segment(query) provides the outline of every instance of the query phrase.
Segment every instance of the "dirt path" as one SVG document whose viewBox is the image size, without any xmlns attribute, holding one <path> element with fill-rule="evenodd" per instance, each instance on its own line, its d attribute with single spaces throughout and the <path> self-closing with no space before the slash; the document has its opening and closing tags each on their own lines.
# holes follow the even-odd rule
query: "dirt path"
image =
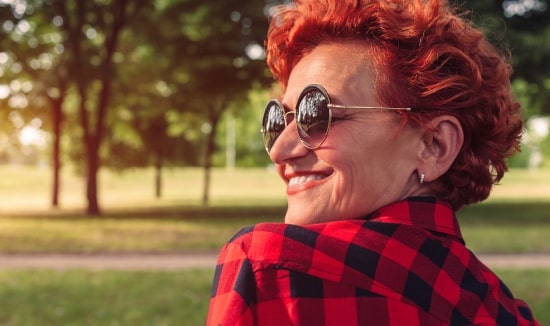
<svg viewBox="0 0 550 326">
<path fill-rule="evenodd" d="M 0 269 L 28 269 L 37 268 L 63 270 L 72 269 L 109 270 L 176 270 L 198 268 L 213 268 L 216 264 L 217 254 L 213 253 L 199 253 L 195 254 L 109 254 L 77 255 L 55 254 L 18 254 L 14 255 L 6 254 L 0 254 Z"/>
<path fill-rule="evenodd" d="M 185 254 L 111 254 L 89 255 L 62 255 L 58 254 L 38 255 L 31 254 L 27 255 L 20 255 L 0 254 L 0 269 L 31 269 L 36 268 L 62 270 L 73 269 L 108 270 L 177 270 L 199 268 L 212 268 L 216 265 L 217 253 L 187 253 Z M 492 268 L 530 269 L 535 268 L 550 269 L 550 254 L 519 254 L 515 255 L 499 254 L 483 254 L 478 256 L 485 264 Z"/>
</svg>

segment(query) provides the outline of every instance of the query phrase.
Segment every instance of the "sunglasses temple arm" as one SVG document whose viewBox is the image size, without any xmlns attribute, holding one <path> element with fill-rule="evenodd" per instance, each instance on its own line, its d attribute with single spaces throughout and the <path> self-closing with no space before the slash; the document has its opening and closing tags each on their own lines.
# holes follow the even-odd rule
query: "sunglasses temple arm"
<svg viewBox="0 0 550 326">
<path fill-rule="evenodd" d="M 331 103 L 327 105 L 329 108 L 342 109 L 374 109 L 393 110 L 401 110 L 410 111 L 413 109 L 411 108 L 403 108 L 385 107 L 381 107 L 361 106 L 350 106 L 334 104 Z"/>
</svg>

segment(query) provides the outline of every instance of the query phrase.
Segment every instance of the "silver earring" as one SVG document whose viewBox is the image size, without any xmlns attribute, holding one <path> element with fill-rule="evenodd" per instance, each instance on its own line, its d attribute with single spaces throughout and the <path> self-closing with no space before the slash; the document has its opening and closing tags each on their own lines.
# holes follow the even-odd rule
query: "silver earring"
<svg viewBox="0 0 550 326">
<path fill-rule="evenodd" d="M 420 184 L 423 184 L 424 183 L 425 175 L 423 172 L 422 174 L 420 174 L 419 180 Z"/>
</svg>

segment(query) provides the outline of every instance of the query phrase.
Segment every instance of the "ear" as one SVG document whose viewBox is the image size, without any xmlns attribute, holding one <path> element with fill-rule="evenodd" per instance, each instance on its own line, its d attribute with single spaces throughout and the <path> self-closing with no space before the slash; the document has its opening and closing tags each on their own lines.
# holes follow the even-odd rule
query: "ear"
<svg viewBox="0 0 550 326">
<path fill-rule="evenodd" d="M 420 155 L 420 160 L 417 169 L 419 175 L 424 174 L 424 182 L 432 182 L 447 172 L 453 163 L 462 147 L 464 140 L 464 136 L 462 127 L 459 121 L 454 116 L 448 115 L 442 115 L 431 120 L 427 125 L 423 135 L 423 146 Z"/>
</svg>

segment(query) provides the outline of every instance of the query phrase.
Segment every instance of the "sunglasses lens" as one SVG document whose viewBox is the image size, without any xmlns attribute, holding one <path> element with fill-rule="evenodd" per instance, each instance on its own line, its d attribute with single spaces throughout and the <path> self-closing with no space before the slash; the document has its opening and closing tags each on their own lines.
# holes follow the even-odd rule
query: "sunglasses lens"
<svg viewBox="0 0 550 326">
<path fill-rule="evenodd" d="M 285 122 L 284 111 L 282 105 L 278 101 L 272 100 L 267 105 L 264 114 L 262 124 L 262 132 L 263 136 L 264 144 L 267 150 L 270 151 L 272 147 L 276 140 L 285 128 Z"/>
<path fill-rule="evenodd" d="M 319 88 L 312 86 L 304 90 L 298 102 L 296 117 L 296 122 L 299 135 L 300 138 L 305 145 L 310 148 L 316 148 L 320 146 L 325 139 L 329 130 L 330 120 L 330 111 L 327 105 L 328 103 L 328 96 L 322 92 Z"/>
</svg>

